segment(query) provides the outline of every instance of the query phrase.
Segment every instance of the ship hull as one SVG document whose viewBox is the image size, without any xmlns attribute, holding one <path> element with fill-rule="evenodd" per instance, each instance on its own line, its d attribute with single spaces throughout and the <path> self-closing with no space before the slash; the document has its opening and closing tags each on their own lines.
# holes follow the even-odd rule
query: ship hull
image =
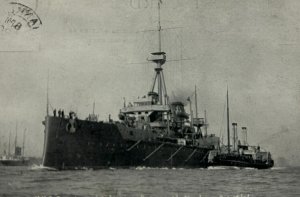
<svg viewBox="0 0 300 197">
<path fill-rule="evenodd" d="M 29 161 L 27 160 L 0 160 L 0 165 L 5 166 L 25 166 L 29 165 Z"/>
<path fill-rule="evenodd" d="M 72 134 L 68 130 L 69 120 L 55 117 L 46 117 L 45 126 L 45 140 L 43 162 L 44 166 L 60 169 L 103 168 L 115 167 L 118 168 L 124 168 L 141 166 L 154 167 L 169 167 L 194 168 L 207 167 L 207 156 L 210 149 L 193 146 L 183 146 L 178 144 L 158 141 L 158 140 L 143 139 L 139 140 L 127 139 L 124 136 L 123 131 L 119 129 L 117 125 L 113 123 L 108 123 L 94 122 L 79 120 L 76 121 L 76 130 Z"/>
<path fill-rule="evenodd" d="M 245 168 L 268 169 L 271 168 L 275 165 L 274 164 L 273 160 L 272 160 L 268 162 L 263 162 L 258 160 L 248 159 L 242 156 L 238 156 L 224 155 L 220 157 L 219 156 L 215 157 L 212 163 L 209 163 L 209 166 L 231 166 Z"/>
</svg>

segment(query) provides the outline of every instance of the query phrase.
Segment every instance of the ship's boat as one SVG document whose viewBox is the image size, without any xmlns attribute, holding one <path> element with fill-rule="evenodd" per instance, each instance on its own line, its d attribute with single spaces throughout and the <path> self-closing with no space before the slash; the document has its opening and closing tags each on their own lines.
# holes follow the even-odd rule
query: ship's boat
<svg viewBox="0 0 300 197">
<path fill-rule="evenodd" d="M 84 120 L 77 117 L 75 113 L 71 112 L 68 116 L 50 116 L 48 112 L 44 122 L 45 128 L 45 132 L 43 160 L 43 165 L 49 167 L 60 169 L 100 168 L 115 167 L 134 167 L 138 166 L 161 167 L 175 167 L 190 168 L 207 167 L 207 159 L 210 150 L 214 150 L 218 146 L 219 138 L 214 135 L 205 135 L 201 128 L 206 125 L 203 118 L 193 117 L 185 111 L 184 104 L 179 101 L 170 103 L 164 78 L 162 65 L 166 62 L 166 53 L 161 50 L 160 38 L 158 52 L 153 52 L 148 60 L 156 64 L 154 71 L 156 75 L 151 88 L 147 95 L 134 102 L 125 103 L 119 114 L 119 121 L 113 121 L 110 117 L 108 122 L 99 121 L 95 113 L 91 114 Z M 158 29 L 159 39 L 161 29 L 159 21 Z M 160 1 L 158 1 L 158 10 L 160 11 Z"/>
</svg>

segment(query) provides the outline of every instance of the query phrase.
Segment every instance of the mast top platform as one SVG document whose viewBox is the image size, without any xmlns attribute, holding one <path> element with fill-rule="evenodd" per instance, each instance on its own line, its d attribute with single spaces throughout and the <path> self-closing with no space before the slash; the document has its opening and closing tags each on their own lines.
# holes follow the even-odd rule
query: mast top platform
<svg viewBox="0 0 300 197">
<path fill-rule="evenodd" d="M 150 54 L 155 55 L 165 55 L 167 53 L 163 52 L 153 52 Z"/>
<path fill-rule="evenodd" d="M 153 52 L 148 59 L 148 61 L 151 61 L 157 64 L 158 64 L 159 67 L 162 65 L 166 62 L 166 53 L 164 52 Z"/>
</svg>

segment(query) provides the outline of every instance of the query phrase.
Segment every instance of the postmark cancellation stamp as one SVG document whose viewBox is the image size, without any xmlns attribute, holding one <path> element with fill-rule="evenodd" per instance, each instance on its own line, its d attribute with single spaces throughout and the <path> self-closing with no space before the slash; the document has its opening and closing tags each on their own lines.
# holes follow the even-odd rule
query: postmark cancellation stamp
<svg viewBox="0 0 300 197">
<path fill-rule="evenodd" d="M 0 24 L 0 31 L 23 31 L 39 29 L 42 24 L 42 21 L 34 10 L 27 6 L 17 2 L 10 2 L 9 5 L 9 10 L 5 19 Z"/>
</svg>

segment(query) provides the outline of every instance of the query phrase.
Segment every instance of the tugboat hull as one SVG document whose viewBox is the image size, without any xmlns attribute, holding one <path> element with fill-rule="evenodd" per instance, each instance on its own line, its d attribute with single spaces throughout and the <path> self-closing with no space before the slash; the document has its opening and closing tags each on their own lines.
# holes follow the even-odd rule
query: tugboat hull
<svg viewBox="0 0 300 197">
<path fill-rule="evenodd" d="M 274 165 L 274 161 L 272 160 L 268 161 L 254 160 L 251 158 L 247 158 L 243 156 L 239 155 L 219 155 L 215 157 L 211 163 L 208 164 L 211 166 L 232 166 L 244 168 L 249 168 L 264 169 L 268 169 L 273 167 Z"/>
</svg>

